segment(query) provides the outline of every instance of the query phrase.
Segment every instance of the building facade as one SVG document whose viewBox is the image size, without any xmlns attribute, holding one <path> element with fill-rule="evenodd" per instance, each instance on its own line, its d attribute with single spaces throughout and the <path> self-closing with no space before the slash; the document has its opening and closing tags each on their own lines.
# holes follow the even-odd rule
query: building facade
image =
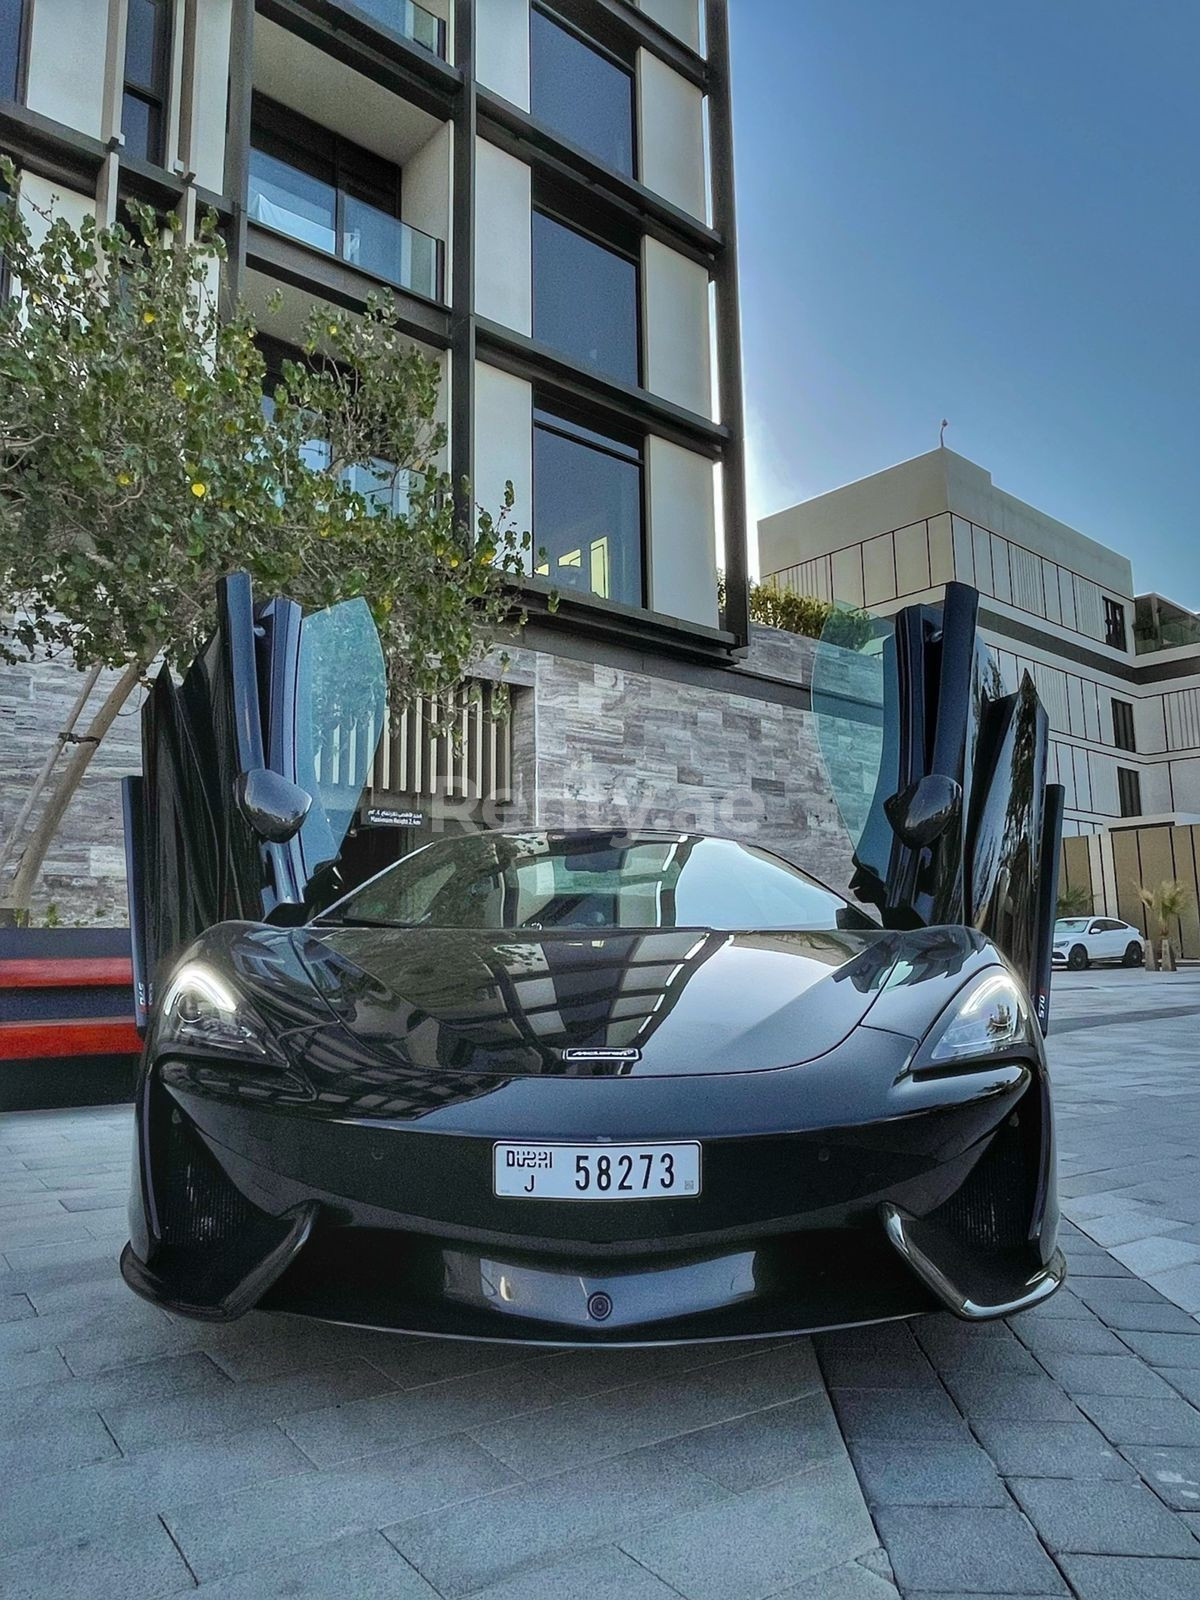
<svg viewBox="0 0 1200 1600">
<path fill-rule="evenodd" d="M 1066 836 L 1102 835 L 1127 826 L 1200 822 L 1200 623 L 1191 611 L 1153 595 L 1136 596 L 1130 560 L 994 486 L 987 472 L 944 447 L 766 518 L 758 526 L 763 579 L 787 590 L 845 602 L 885 615 L 910 603 L 937 600 L 946 581 L 971 583 L 981 593 L 981 629 L 1010 691 L 1028 670 L 1049 716 L 1052 738 L 1051 778 L 1066 788 Z"/>
<path fill-rule="evenodd" d="M 18 166 L 21 204 L 110 222 L 135 198 L 193 223 L 203 207 L 216 213 L 228 242 L 231 286 L 254 311 L 270 364 L 287 353 L 314 302 L 361 310 L 372 292 L 390 290 L 400 327 L 441 364 L 448 469 L 493 510 L 512 480 L 518 526 L 531 528 L 538 567 L 527 575 L 529 622 L 513 653 L 511 721 L 491 726 L 465 708 L 459 747 L 432 733 L 434 707 L 414 705 L 374 761 L 353 850 L 373 866 L 419 835 L 439 809 L 522 823 L 649 821 L 715 827 L 770 841 L 839 882 L 845 879 L 844 840 L 823 774 L 809 711 L 809 647 L 749 630 L 727 0 L 95 0 L 0 0 L 0 145 Z M 124 915 L 118 776 L 137 767 L 137 720 L 131 708 L 100 752 L 48 860 L 38 911 L 67 920 L 119 922 Z M 12 819 L 78 684 L 69 662 L 0 669 L 0 825 Z"/>
</svg>

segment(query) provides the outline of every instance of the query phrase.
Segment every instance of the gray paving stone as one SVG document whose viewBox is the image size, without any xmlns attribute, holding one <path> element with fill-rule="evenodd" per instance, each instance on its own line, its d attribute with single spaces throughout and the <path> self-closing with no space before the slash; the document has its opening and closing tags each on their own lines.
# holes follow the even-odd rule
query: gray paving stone
<svg viewBox="0 0 1200 1600">
<path fill-rule="evenodd" d="M 1052 1322 L 1034 1323 L 1033 1319 L 1013 1319 L 1017 1336 L 1039 1356 L 1049 1353 L 1122 1356 L 1128 1353 L 1126 1345 L 1091 1312 L 1084 1308 L 1084 1318 Z"/>
<path fill-rule="evenodd" d="M 1028 1522 L 1012 1506 L 1004 1508 L 880 1508 L 876 1513 L 877 1524 L 893 1562 L 899 1587 L 906 1595 L 917 1592 L 1042 1596 L 1066 1595 L 1068 1591 Z"/>
<path fill-rule="evenodd" d="M 1033 1373 L 976 1372 L 964 1366 L 942 1374 L 946 1385 L 957 1404 L 971 1418 L 981 1418 L 1067 1422 L 1078 1420 L 1078 1409 L 1058 1384 L 1039 1370 Z"/>
<path fill-rule="evenodd" d="M 938 1391 L 835 1389 L 830 1392 L 846 1439 L 917 1442 L 963 1442 L 969 1437 L 961 1415 L 947 1395 Z"/>
<path fill-rule="evenodd" d="M 1062 1478 L 1078 1481 L 1097 1479 L 1126 1479 L 1132 1476 L 1130 1466 L 1092 1423 L 1082 1420 L 1070 1423 L 1028 1423 L 1017 1421 L 979 1420 L 974 1425 L 974 1430 L 1000 1472 L 1006 1476 Z"/>
<path fill-rule="evenodd" d="M 307 1545 L 319 1545 L 348 1534 L 370 1531 L 503 1488 L 516 1481 L 516 1476 L 469 1439 L 459 1436 L 390 1452 L 334 1471 L 299 1473 L 230 1494 L 215 1495 L 167 1513 L 163 1520 L 201 1582 L 247 1567 L 269 1563 Z"/>
<path fill-rule="evenodd" d="M 516 1578 L 492 1585 L 472 1596 L 472 1600 L 679 1600 L 678 1593 L 616 1547 L 606 1547 L 570 1557 L 563 1561 L 526 1571 Z"/>
<path fill-rule="evenodd" d="M 770 1407 L 672 1439 L 662 1447 L 666 1458 L 700 1472 L 729 1491 L 740 1491 L 789 1476 L 844 1453 L 842 1437 L 827 1396 L 823 1393 L 808 1395 L 796 1401 Z"/>
<path fill-rule="evenodd" d="M 451 1598 L 515 1578 L 527 1570 L 562 1558 L 571 1549 L 611 1543 L 643 1521 L 657 1521 L 729 1498 L 702 1475 L 661 1462 L 658 1451 L 642 1451 L 532 1484 L 521 1484 L 440 1512 L 407 1520 L 384 1530 L 391 1543 L 442 1594 Z"/>
<path fill-rule="evenodd" d="M 983 1506 L 1008 1504 L 1008 1496 L 989 1456 L 976 1444 L 915 1444 L 863 1441 L 851 1445 L 851 1455 L 865 1496 L 869 1505 Z"/>
<path fill-rule="evenodd" d="M 1200 1554 L 1190 1534 L 1152 1492 L 1139 1482 L 1102 1482 L 1076 1483 L 1056 1479 L 1010 1479 L 1009 1486 L 1047 1546 L 1055 1552 L 1173 1557 Z"/>
<path fill-rule="evenodd" d="M 687 1373 L 583 1399 L 570 1399 L 517 1420 L 471 1431 L 487 1449 L 520 1471 L 540 1476 L 571 1469 L 587 1460 L 614 1455 L 818 1391 L 821 1385 L 815 1356 L 807 1340 Z"/>
<path fill-rule="evenodd" d="M 14 1353 L 6 1351 L 0 1358 L 0 1390 L 18 1390 L 25 1387 L 72 1378 L 72 1372 L 57 1349 L 39 1349 L 34 1351 Z M 24 1321 L 4 1324 L 4 1330 L 28 1325 Z"/>
<path fill-rule="evenodd" d="M 1141 1446 L 1126 1446 L 1123 1453 L 1166 1504 L 1183 1511 L 1200 1511 L 1200 1447 L 1188 1449 Z"/>
<path fill-rule="evenodd" d="M 137 1527 L 127 1526 L 115 1534 L 71 1538 L 0 1555 L 0 1592 L 6 1600 L 94 1600 L 97 1596 L 162 1596 L 193 1588 L 192 1577 L 162 1524 L 148 1513 Z"/>
<path fill-rule="evenodd" d="M 34 1306 L 26 1294 L 0 1294 L 0 1324 L 34 1317 L 36 1313 Z"/>
<path fill-rule="evenodd" d="M 1200 1408 L 1200 1370 L 1193 1368 L 1181 1368 L 1163 1367 L 1158 1370 L 1171 1387 L 1191 1402 L 1193 1406 Z"/>
<path fill-rule="evenodd" d="M 564 1397 L 583 1398 L 716 1365 L 724 1361 L 802 1341 L 784 1339 L 773 1341 L 756 1341 L 753 1346 L 716 1344 L 620 1349 L 575 1349 L 537 1358 L 530 1364 L 530 1371 L 541 1372 Z"/>
<path fill-rule="evenodd" d="M 1063 1568 L 1079 1600 L 1194 1600 L 1200 1592 L 1200 1561 L 1193 1560 L 1116 1557 L 1065 1554 L 1060 1558 Z"/>
<path fill-rule="evenodd" d="M 380 1533 L 373 1531 L 346 1537 L 312 1549 L 208 1583 L 188 1592 L 207 1600 L 439 1600 L 434 1590 L 412 1569 Z"/>
<path fill-rule="evenodd" d="M 1200 1326 L 1192 1316 L 1160 1296 L 1155 1301 L 1137 1302 L 1128 1301 L 1109 1305 L 1105 1310 L 1104 1319 L 1108 1326 L 1122 1335 L 1127 1331 L 1146 1331 L 1176 1333 L 1193 1336 L 1200 1331 Z"/>
<path fill-rule="evenodd" d="M 34 1386 L 0 1396 L 0 1437 L 11 1437 L 55 1418 L 82 1411 L 98 1411 L 129 1404 L 143 1404 L 159 1398 L 170 1398 L 186 1393 L 216 1393 L 229 1388 L 231 1382 L 200 1353 L 189 1353 L 98 1374 L 94 1377 Z"/>
<path fill-rule="evenodd" d="M 159 1444 L 242 1429 L 255 1423 L 276 1420 L 311 1407 L 315 1399 L 330 1407 L 356 1402 L 387 1389 L 390 1381 L 365 1363 L 353 1362 L 273 1379 L 228 1385 L 216 1393 L 182 1395 L 142 1405 L 109 1406 L 102 1415 L 124 1453 Z"/>
<path fill-rule="evenodd" d="M 1167 1446 L 1188 1446 L 1200 1444 L 1200 1412 L 1182 1399 L 1149 1399 L 1093 1396 L 1080 1398 L 1080 1407 L 1114 1444 L 1151 1444 Z"/>
<path fill-rule="evenodd" d="M 690 1600 L 761 1600 L 795 1584 L 797 1578 L 824 1572 L 874 1548 L 878 1542 L 849 1461 L 843 1460 L 648 1528 L 619 1541 L 624 1550 Z"/>
<path fill-rule="evenodd" d="M 1008 1320 L 1007 1325 L 1011 1331 L 1052 1320 L 1091 1317 L 1091 1313 L 1069 1288 L 1064 1287 L 1035 1307 Z"/>
<path fill-rule="evenodd" d="M 1200 1262 L 1189 1265 L 1177 1267 L 1167 1271 L 1150 1273 L 1148 1280 L 1164 1295 L 1187 1311 L 1194 1313 L 1200 1312 Z"/>
<path fill-rule="evenodd" d="M 1139 1278 L 1126 1274 L 1118 1276 L 1099 1276 L 1077 1277 L 1072 1280 L 1072 1287 L 1078 1298 L 1104 1318 L 1106 1308 L 1115 1302 L 1138 1301 L 1159 1304 L 1164 1298 L 1159 1291 Z"/>
<path fill-rule="evenodd" d="M 1200 1324 L 1193 1323 L 1191 1331 L 1149 1331 L 1129 1329 L 1123 1335 L 1126 1344 L 1153 1366 L 1200 1370 Z"/>
<path fill-rule="evenodd" d="M 1112 1247 L 1112 1254 L 1132 1271 L 1143 1277 L 1200 1260 L 1200 1246 L 1181 1237 L 1159 1236 Z"/>
<path fill-rule="evenodd" d="M 6 1484 L 16 1477 L 52 1472 L 64 1468 L 72 1468 L 118 1456 L 120 1451 L 96 1412 L 81 1412 L 39 1423 L 35 1419 L 27 1427 L 0 1438 L 0 1484 Z"/>
<path fill-rule="evenodd" d="M 938 1387 L 939 1380 L 928 1358 L 915 1341 L 910 1340 L 908 1347 L 898 1355 L 881 1358 L 847 1351 L 834 1347 L 820 1349 L 821 1368 L 827 1384 L 834 1387 L 855 1388 L 915 1388 Z M 986 1341 L 989 1347 L 996 1342 Z"/>
<path fill-rule="evenodd" d="M 151 1449 L 131 1458 L 113 1458 L 92 1465 L 8 1480 L 0 1506 L 0 1547 L 14 1549 L 59 1538 L 66 1527 L 76 1534 L 99 1535 L 125 1522 L 142 1519 L 148 1509 L 159 1513 L 192 1501 L 205 1502 L 249 1484 L 298 1472 L 312 1473 L 311 1463 L 272 1425 L 242 1432 Z"/>
<path fill-rule="evenodd" d="M 1152 1369 L 1134 1355 L 1078 1355 L 1044 1352 L 1040 1357 L 1053 1378 L 1072 1394 L 1171 1398 L 1171 1386 Z"/>
</svg>

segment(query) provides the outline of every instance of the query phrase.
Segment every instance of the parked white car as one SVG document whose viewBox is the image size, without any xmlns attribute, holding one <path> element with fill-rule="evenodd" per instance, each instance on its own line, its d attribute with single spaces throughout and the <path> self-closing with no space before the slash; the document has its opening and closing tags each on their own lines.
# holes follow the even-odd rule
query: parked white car
<svg viewBox="0 0 1200 1600">
<path fill-rule="evenodd" d="M 1127 923 L 1113 919 L 1098 917 L 1060 919 L 1055 923 L 1052 956 L 1053 964 L 1083 971 L 1095 961 L 1111 962 L 1130 967 L 1141 965 L 1144 958 L 1144 937 L 1138 929 Z"/>
</svg>

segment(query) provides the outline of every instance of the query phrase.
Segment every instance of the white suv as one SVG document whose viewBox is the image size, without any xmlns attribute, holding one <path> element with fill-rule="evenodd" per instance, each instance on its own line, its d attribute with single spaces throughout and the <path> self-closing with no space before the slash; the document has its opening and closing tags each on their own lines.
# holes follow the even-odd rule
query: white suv
<svg viewBox="0 0 1200 1600">
<path fill-rule="evenodd" d="M 1131 925 L 1114 919 L 1092 917 L 1058 919 L 1054 928 L 1052 959 L 1054 965 L 1062 965 L 1074 970 L 1085 970 L 1095 961 L 1107 961 L 1130 967 L 1141 965 L 1144 958 L 1144 940 L 1140 931 Z"/>
</svg>

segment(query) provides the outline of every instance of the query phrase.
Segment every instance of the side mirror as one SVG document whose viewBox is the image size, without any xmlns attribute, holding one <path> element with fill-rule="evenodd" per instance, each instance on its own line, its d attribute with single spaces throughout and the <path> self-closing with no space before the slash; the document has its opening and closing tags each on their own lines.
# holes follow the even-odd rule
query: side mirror
<svg viewBox="0 0 1200 1600">
<path fill-rule="evenodd" d="M 934 843 L 961 816 L 962 790 L 958 782 L 940 774 L 929 774 L 885 802 L 884 811 L 894 831 L 903 843 L 913 848 L 924 848 Z"/>
<path fill-rule="evenodd" d="M 268 843 L 286 843 L 296 835 L 305 821 L 312 804 L 312 797 L 304 790 L 281 775 L 267 768 L 255 768 L 239 774 L 235 789 L 235 799 L 241 815 L 260 838 Z"/>
</svg>

